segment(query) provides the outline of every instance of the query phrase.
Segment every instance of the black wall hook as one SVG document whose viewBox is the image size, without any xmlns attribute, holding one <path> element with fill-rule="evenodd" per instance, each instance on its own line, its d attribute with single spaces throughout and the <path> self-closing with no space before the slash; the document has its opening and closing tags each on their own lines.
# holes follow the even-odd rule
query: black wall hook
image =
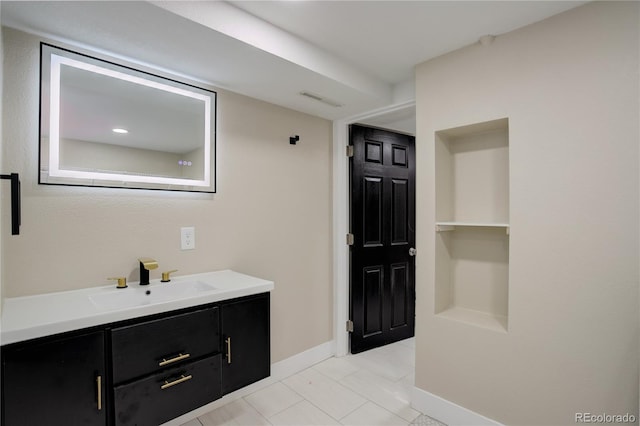
<svg viewBox="0 0 640 426">
<path fill-rule="evenodd" d="M 12 235 L 19 235 L 19 230 L 21 222 L 21 209 L 20 184 L 19 175 L 16 173 L 12 173 L 7 175 L 0 175 L 0 179 L 4 179 L 11 180 L 11 199 L 12 221 Z"/>
<path fill-rule="evenodd" d="M 289 138 L 289 140 L 290 144 L 295 145 L 298 143 L 296 142 L 300 140 L 300 139 L 299 135 L 296 135 Z"/>
</svg>

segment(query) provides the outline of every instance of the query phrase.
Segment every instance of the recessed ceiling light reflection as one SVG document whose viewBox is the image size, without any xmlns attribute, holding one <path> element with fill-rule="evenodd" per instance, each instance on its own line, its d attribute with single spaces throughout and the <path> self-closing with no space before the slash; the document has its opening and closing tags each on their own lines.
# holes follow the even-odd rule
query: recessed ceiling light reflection
<svg viewBox="0 0 640 426">
<path fill-rule="evenodd" d="M 127 134 L 128 132 L 128 130 L 121 128 L 114 128 L 111 130 L 115 133 L 123 134 Z"/>
</svg>

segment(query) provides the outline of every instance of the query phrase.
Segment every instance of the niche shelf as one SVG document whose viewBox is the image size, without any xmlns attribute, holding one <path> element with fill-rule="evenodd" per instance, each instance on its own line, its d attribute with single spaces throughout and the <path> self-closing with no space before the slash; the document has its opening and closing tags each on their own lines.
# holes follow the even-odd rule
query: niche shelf
<svg viewBox="0 0 640 426">
<path fill-rule="evenodd" d="M 435 135 L 436 187 L 436 212 L 435 313 L 441 317 L 503 332 L 508 330 L 509 222 L 509 145 L 508 118 L 437 131 Z"/>
<path fill-rule="evenodd" d="M 509 232 L 509 223 L 483 223 L 461 222 L 436 222 L 436 231 L 439 232 L 453 231 L 460 227 L 473 227 L 496 228 L 501 228 L 505 230 L 506 234 L 510 233 Z"/>
</svg>

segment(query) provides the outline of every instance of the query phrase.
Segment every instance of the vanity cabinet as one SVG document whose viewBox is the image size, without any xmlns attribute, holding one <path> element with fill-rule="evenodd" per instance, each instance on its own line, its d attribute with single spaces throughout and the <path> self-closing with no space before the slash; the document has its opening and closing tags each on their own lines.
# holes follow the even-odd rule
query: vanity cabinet
<svg viewBox="0 0 640 426">
<path fill-rule="evenodd" d="M 106 425 L 108 408 L 105 402 L 107 386 L 105 363 L 105 340 L 103 331 L 94 331 L 80 334 L 76 333 L 24 343 L 17 343 L 2 348 L 2 424 L 6 426 L 42 425 L 54 426 L 83 425 L 91 426 Z"/>
<path fill-rule="evenodd" d="M 222 365 L 222 391 L 224 395 L 247 385 L 269 376 L 270 372 L 270 337 L 269 292 L 256 296 L 252 296 L 227 303 L 221 304 L 221 325 L 225 354 Z"/>
<path fill-rule="evenodd" d="M 231 392 L 270 375 L 270 293 L 263 293 L 99 326 L 89 329 L 2 346 L 2 426 L 42 425 L 53 426 L 83 425 L 94 426 L 118 425 L 156 426 L 207 404 Z"/>
</svg>

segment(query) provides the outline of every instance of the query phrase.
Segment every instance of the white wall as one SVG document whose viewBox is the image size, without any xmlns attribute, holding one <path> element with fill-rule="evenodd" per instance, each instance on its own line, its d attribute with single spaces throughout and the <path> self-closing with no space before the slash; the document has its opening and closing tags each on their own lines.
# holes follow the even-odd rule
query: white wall
<svg viewBox="0 0 640 426">
<path fill-rule="evenodd" d="M 575 425 L 575 413 L 638 414 L 639 173 L 639 4 L 635 2 L 595 2 L 499 37 L 489 46 L 474 45 L 419 65 L 416 70 L 418 187 L 417 217 L 422 218 L 417 243 L 421 254 L 417 266 L 417 319 L 416 386 L 420 389 L 505 424 L 538 425 Z M 509 117 L 510 183 L 510 259 L 508 333 L 487 330 L 434 315 L 435 186 L 434 133 L 439 130 L 501 118 Z"/>
<path fill-rule="evenodd" d="M 138 257 L 147 256 L 158 260 L 161 268 L 151 273 L 151 279 L 158 278 L 161 270 L 178 269 L 180 275 L 228 268 L 275 281 L 271 304 L 272 362 L 278 361 L 332 340 L 331 198 L 331 167 L 332 129 L 329 121 L 219 90 L 217 119 L 218 191 L 216 195 L 154 191 L 38 185 L 39 38 L 4 28 L 4 150 L 3 167 L 19 172 L 22 180 L 23 213 L 20 237 L 8 236 L 7 218 L 3 216 L 3 267 L 4 297 L 10 297 L 109 284 L 106 277 L 123 275 L 134 281 L 138 280 Z M 180 226 L 196 226 L 196 250 L 181 252 L 179 244 Z M 300 134 L 301 140 L 296 146 L 288 144 L 291 133 Z"/>
</svg>

